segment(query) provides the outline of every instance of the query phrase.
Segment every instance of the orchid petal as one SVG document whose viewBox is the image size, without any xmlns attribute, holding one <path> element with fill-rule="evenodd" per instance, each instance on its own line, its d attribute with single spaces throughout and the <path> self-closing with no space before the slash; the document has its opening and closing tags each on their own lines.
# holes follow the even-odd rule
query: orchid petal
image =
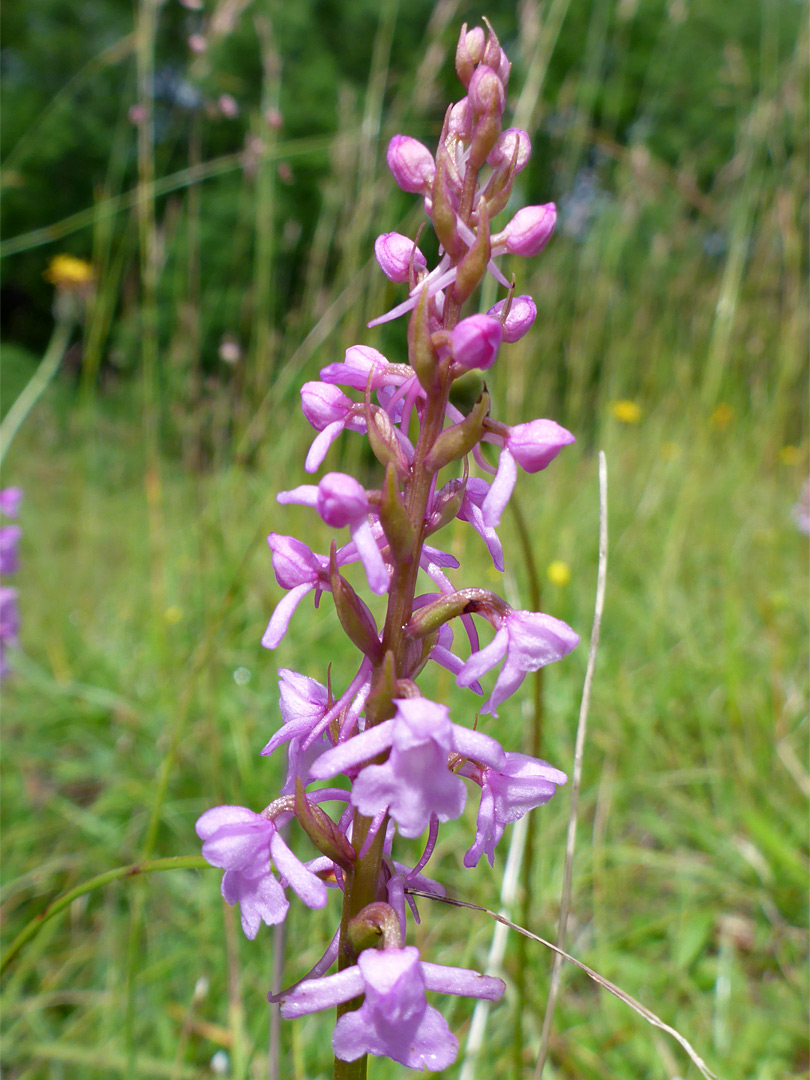
<svg viewBox="0 0 810 1080">
<path fill-rule="evenodd" d="M 466 662 L 457 679 L 458 686 L 467 686 L 473 681 L 478 679 L 493 667 L 506 655 L 508 644 L 508 631 L 503 627 L 498 630 L 493 639 L 487 646 L 472 655 Z"/>
<path fill-rule="evenodd" d="M 510 498 L 517 479 L 517 466 L 513 456 L 505 446 L 501 451 L 496 475 L 482 504 L 482 512 L 484 524 L 488 527 L 494 527 L 499 524 L 503 512 Z"/>
<path fill-rule="evenodd" d="M 480 998 L 497 1001 L 501 999 L 505 991 L 505 984 L 501 979 L 484 975 L 469 969 L 446 966 L 423 961 L 421 967 L 425 982 L 426 989 L 443 993 Z"/>
<path fill-rule="evenodd" d="M 327 901 L 327 890 L 323 881 L 305 867 L 289 848 L 277 831 L 270 840 L 270 851 L 275 865 L 279 873 L 303 902 L 309 907 L 315 909 L 323 908 Z"/>
<path fill-rule="evenodd" d="M 503 767 L 506 762 L 506 756 L 504 750 L 495 739 L 481 732 L 456 725 L 454 729 L 454 747 L 457 752 L 479 763 L 498 769 Z"/>
<path fill-rule="evenodd" d="M 352 535 L 367 576 L 369 587 L 374 594 L 381 595 L 387 593 L 390 586 L 390 577 L 381 553 L 374 536 L 369 522 L 366 518 L 352 529 Z"/>
<path fill-rule="evenodd" d="M 305 470 L 310 473 L 316 472 L 325 458 L 328 451 L 332 444 L 346 427 L 344 420 L 335 420 L 318 433 L 311 445 L 305 460 Z"/>
<path fill-rule="evenodd" d="M 388 720 L 376 726 L 356 735 L 323 754 L 313 766 L 310 775 L 315 779 L 326 779 L 355 767 L 370 760 L 391 747 L 394 735 L 394 720 Z"/>
<path fill-rule="evenodd" d="M 320 1010 L 334 1007 L 361 994 L 364 986 L 363 978 L 358 967 L 354 965 L 332 975 L 312 980 L 305 980 L 281 1001 L 281 1015 L 286 1018 L 294 1018 Z"/>
<path fill-rule="evenodd" d="M 267 628 L 261 640 L 262 646 L 269 649 L 276 648 L 286 633 L 293 614 L 299 603 L 304 596 L 315 588 L 315 582 L 300 584 L 289 591 L 276 606 Z"/>
</svg>

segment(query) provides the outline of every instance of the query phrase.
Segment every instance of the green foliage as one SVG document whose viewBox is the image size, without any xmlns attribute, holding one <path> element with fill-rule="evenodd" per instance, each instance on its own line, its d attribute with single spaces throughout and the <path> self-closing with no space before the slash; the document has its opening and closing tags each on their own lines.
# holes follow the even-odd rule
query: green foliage
<svg viewBox="0 0 810 1080">
<path fill-rule="evenodd" d="M 263 807 L 280 784 L 280 762 L 257 755 L 277 725 L 277 666 L 343 679 L 351 664 L 331 606 L 299 613 L 276 656 L 257 644 L 279 595 L 264 538 L 271 529 L 306 535 L 318 551 L 328 543 L 309 511 L 275 505 L 276 490 L 300 482 L 308 431 L 298 409 L 298 386 L 361 339 L 402 360 L 404 324 L 366 331 L 365 322 L 400 299 L 369 255 L 375 231 L 418 228 L 420 207 L 389 184 L 383 151 L 395 130 L 434 139 L 446 94 L 458 95 L 449 62 L 416 73 L 431 42 L 452 50 L 459 20 L 478 16 L 465 2 L 444 26 L 430 4 L 256 3 L 193 64 L 185 42 L 201 17 L 174 2 L 159 7 L 155 124 L 157 292 L 153 311 L 144 310 L 135 199 L 139 158 L 128 110 L 136 100 L 132 5 L 121 0 L 75 8 L 59 0 L 4 5 L 3 229 L 6 240 L 54 224 L 54 233 L 19 241 L 4 261 L 3 413 L 28 381 L 51 330 L 52 291 L 41 274 L 57 250 L 92 258 L 98 279 L 62 371 L 28 417 L 8 455 L 3 483 L 24 487 L 20 575 L 22 646 L 3 694 L 3 930 L 6 943 L 51 900 L 93 876 L 143 857 L 197 853 L 194 819 L 216 801 Z M 514 60 L 512 100 L 538 71 L 546 77 L 530 124 L 538 158 L 522 177 L 524 201 L 560 201 L 560 232 L 535 266 L 514 262 L 518 288 L 538 298 L 538 324 L 486 377 L 495 415 L 513 422 L 551 415 L 577 433 L 578 446 L 519 488 L 541 570 L 555 559 L 571 565 L 571 584 L 544 583 L 543 607 L 588 637 L 596 567 L 596 448 L 609 456 L 611 543 L 607 603 L 585 761 L 569 948 L 681 1030 L 726 1080 L 799 1077 L 806 1067 L 807 553 L 790 517 L 807 467 L 806 69 L 799 4 L 571 0 L 544 73 L 533 52 L 527 6 L 499 0 L 487 12 Z M 219 873 L 185 869 L 109 885 L 77 900 L 19 953 L 2 985 L 3 1068 L 16 1078 L 202 1075 L 216 1050 L 228 1049 L 233 1077 L 263 1076 L 274 935 L 266 928 L 252 945 L 219 899 Z M 693 1075 L 674 1046 L 575 972 L 566 973 L 550 1051 L 555 1073 L 582 1078 Z M 559 904 L 567 794 L 541 809 L 530 929 L 552 937 Z M 491 931 L 483 917 L 432 906 L 414 937 L 439 963 L 484 964 Z M 585 650 L 548 673 L 544 756 L 569 770 Z M 459 895 L 497 909 L 503 861 L 472 876 L 460 867 L 475 814 L 474 801 L 436 856 L 437 871 Z M 323 1016 L 282 1026 L 282 1076 L 326 1077 L 330 1063 Z M 293 902 L 286 930 L 290 980 L 318 958 L 337 909 L 312 914 Z M 524 1063 L 530 1076 L 548 987 L 549 957 L 532 945 Z M 513 1078 L 508 1001 L 493 1016 L 481 1075 Z M 463 523 L 452 541 L 467 584 L 500 585 Z M 160 358 L 154 380 L 142 378 L 143 329 L 154 315 Z M 458 709 L 470 706 L 447 673 L 434 671 L 432 691 Z M 358 444 L 350 434 L 330 451 L 329 467 L 357 466 Z M 520 703 L 502 715 L 504 741 L 522 744 Z M 208 108 L 225 92 L 238 99 L 241 115 L 228 121 Z M 623 398 L 639 405 L 640 423 L 620 424 L 611 408 Z M 269 129 L 261 115 L 276 98 L 284 126 Z M 249 136 L 262 136 L 265 154 L 240 156 Z M 463 1035 L 470 1009 L 459 1002 L 450 1021 Z M 524 570 L 506 585 L 526 605 Z M 142 417 L 158 419 L 159 455 Z M 269 40 L 281 66 L 264 74 Z M 200 98 L 192 109 L 176 99 L 191 88 Z M 58 223 L 89 207 L 83 226 Z M 376 1078 L 400 1075 L 375 1063 Z"/>
<path fill-rule="evenodd" d="M 630 428 L 602 413 L 595 438 L 609 457 L 611 545 L 607 608 L 592 711 L 575 879 L 572 951 L 680 1028 L 727 1080 L 749 1076 L 752 1057 L 769 1076 L 799 1075 L 802 1067 L 806 841 L 800 761 L 807 677 L 806 561 L 789 513 L 799 479 L 793 466 L 769 462 L 769 432 L 739 419 L 717 432 L 694 400 L 674 414 L 663 403 Z M 5 919 L 11 936 L 51 898 L 98 872 L 139 859 L 162 761 L 171 763 L 155 855 L 194 853 L 194 818 L 217 800 L 263 806 L 280 782 L 279 762 L 256 753 L 277 726 L 275 668 L 288 665 L 320 677 L 329 659 L 344 678 L 333 611 L 300 612 L 277 655 L 266 654 L 257 643 L 278 597 L 262 535 L 280 526 L 274 490 L 300 471 L 303 424 L 291 421 L 284 445 L 268 439 L 259 470 L 226 469 L 196 479 L 165 465 L 157 534 L 147 531 L 137 430 L 125 416 L 99 428 L 75 415 L 64 429 L 45 407 L 19 438 L 10 473 L 27 491 L 21 573 L 23 649 L 4 695 L 5 784 L 3 788 Z M 25 949 L 8 973 L 3 1005 L 6 1067 L 45 1078 L 60 1060 L 66 1077 L 125 1071 L 126 941 L 133 903 L 145 905 L 138 950 L 134 1037 L 141 1072 L 156 1076 L 154 1061 L 203 1067 L 227 1037 L 231 1057 L 262 1058 L 272 933 L 247 944 L 227 911 L 233 939 L 227 953 L 217 873 L 182 870 L 109 886 L 80 903 Z M 544 607 L 587 635 L 595 570 L 595 459 L 580 448 L 522 490 L 540 567 L 559 557 L 574 569 L 570 586 L 545 585 Z M 560 1004 L 551 1061 L 579 1076 L 656 1075 L 658 1052 L 680 1057 L 628 1011 L 569 973 Z M 430 907 L 417 937 L 441 963 L 481 964 L 490 931 L 484 919 Z M 565 795 L 538 816 L 541 840 L 530 928 L 549 934 L 555 918 L 565 825 Z M 585 659 L 584 653 L 548 672 L 545 756 L 560 765 L 570 762 L 576 704 Z M 438 854 L 437 870 L 457 894 L 497 908 L 502 863 L 473 877 L 460 866 L 474 816 L 472 801 L 463 821 Z M 284 1061 L 294 1075 L 326 1075 L 329 1061 L 322 1017 L 283 1026 Z M 293 904 L 288 947 L 290 979 L 315 961 L 328 921 Z M 551 962 L 537 946 L 525 1032 L 535 1046 Z M 476 539 L 460 526 L 452 547 L 465 567 L 464 580 L 494 583 Z M 504 1077 L 509 1025 L 506 1005 L 494 1016 L 486 1059 L 493 1074 Z M 239 973 L 245 1029 L 241 1034 L 228 1004 L 226 960 Z M 521 745 L 520 703 L 503 715 L 498 737 Z M 302 509 L 285 516 L 284 529 L 305 527 L 319 550 L 327 542 Z M 433 690 L 461 709 L 467 699 L 438 671 Z M 199 978 L 208 979 L 207 994 L 190 1004 Z M 452 1017 L 463 1027 L 464 1005 Z"/>
</svg>

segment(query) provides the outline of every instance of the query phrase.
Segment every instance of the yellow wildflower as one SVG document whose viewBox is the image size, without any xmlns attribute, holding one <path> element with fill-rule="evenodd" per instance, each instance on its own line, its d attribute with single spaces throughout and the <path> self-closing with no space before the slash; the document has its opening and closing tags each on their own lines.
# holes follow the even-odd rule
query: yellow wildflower
<svg viewBox="0 0 810 1080">
<path fill-rule="evenodd" d="M 636 424 L 640 422 L 642 412 L 640 407 L 636 402 L 629 400 L 621 400 L 612 403 L 610 407 L 612 417 L 621 423 L 628 424 Z"/>
<path fill-rule="evenodd" d="M 663 443 L 661 446 L 661 454 L 665 461 L 676 461 L 681 455 L 682 451 L 680 446 L 674 442 L 669 441 Z"/>
<path fill-rule="evenodd" d="M 568 564 L 559 560 L 555 560 L 548 565 L 547 570 L 547 575 L 552 584 L 560 587 L 564 587 L 570 582 L 571 576 L 571 571 Z"/>
<path fill-rule="evenodd" d="M 713 428 L 721 431 L 726 429 L 734 417 L 734 409 L 726 403 L 720 402 L 711 415 L 710 419 L 710 423 Z"/>
<path fill-rule="evenodd" d="M 63 253 L 53 257 L 43 275 L 46 280 L 57 287 L 68 288 L 78 288 L 89 285 L 94 281 L 95 277 L 92 265 L 85 260 Z"/>
<path fill-rule="evenodd" d="M 784 445 L 780 451 L 780 459 L 783 464 L 791 466 L 799 464 L 801 459 L 801 454 L 798 447 L 791 445 Z"/>
</svg>

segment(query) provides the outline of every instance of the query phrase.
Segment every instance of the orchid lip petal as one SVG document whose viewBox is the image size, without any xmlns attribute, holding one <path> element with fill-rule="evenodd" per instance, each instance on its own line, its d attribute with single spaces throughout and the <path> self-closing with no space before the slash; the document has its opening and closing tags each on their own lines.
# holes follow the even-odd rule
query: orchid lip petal
<svg viewBox="0 0 810 1080">
<path fill-rule="evenodd" d="M 496 475 L 482 504 L 482 511 L 483 521 L 486 527 L 495 527 L 499 524 L 503 512 L 510 498 L 517 479 L 517 467 L 514 457 L 505 446 L 501 451 Z"/>
<path fill-rule="evenodd" d="M 481 998 L 494 1001 L 500 1000 L 505 991 L 505 984 L 500 978 L 483 975 L 473 970 L 434 964 L 423 960 L 420 964 L 424 978 L 426 989 L 444 993 Z"/>
<path fill-rule="evenodd" d="M 508 634 L 505 628 L 501 628 L 489 644 L 469 658 L 457 679 L 458 685 L 465 686 L 479 678 L 497 664 L 506 654 L 508 646 Z"/>
<path fill-rule="evenodd" d="M 481 732 L 469 729 L 456 725 L 454 732 L 454 744 L 457 751 L 467 757 L 496 769 L 503 767 L 506 762 L 505 752 L 497 741 Z"/>
<path fill-rule="evenodd" d="M 327 902 L 327 890 L 325 884 L 319 878 L 306 868 L 290 849 L 280 835 L 276 832 L 270 842 L 270 851 L 277 870 L 303 902 L 309 907 L 315 909 L 323 908 Z"/>
<path fill-rule="evenodd" d="M 351 532 L 365 570 L 371 591 L 378 595 L 386 594 L 390 586 L 390 577 L 381 553 L 367 520 L 364 520 Z"/>
<path fill-rule="evenodd" d="M 336 420 L 321 430 L 314 439 L 307 454 L 305 461 L 305 470 L 310 473 L 315 473 L 324 460 L 329 449 L 334 442 L 345 428 L 345 422 L 341 420 Z"/>
<path fill-rule="evenodd" d="M 263 647 L 270 649 L 276 648 L 285 635 L 294 612 L 303 597 L 315 587 L 315 582 L 310 583 L 306 582 L 292 589 L 279 602 L 274 611 L 267 628 L 261 640 Z"/>
<path fill-rule="evenodd" d="M 279 492 L 277 496 L 277 501 L 281 504 L 298 504 L 315 507 L 318 494 L 318 487 L 315 485 L 304 484 L 290 490 Z"/>
<path fill-rule="evenodd" d="M 305 980 L 281 1001 L 281 1014 L 286 1018 L 294 1018 L 320 1010 L 334 1007 L 362 993 L 364 984 L 359 968 L 355 965 L 334 974 L 317 979 Z"/>
</svg>

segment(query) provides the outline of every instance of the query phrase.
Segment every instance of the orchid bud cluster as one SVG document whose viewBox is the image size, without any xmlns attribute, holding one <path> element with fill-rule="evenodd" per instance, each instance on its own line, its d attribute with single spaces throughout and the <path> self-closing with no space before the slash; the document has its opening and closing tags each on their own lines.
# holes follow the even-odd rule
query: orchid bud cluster
<svg viewBox="0 0 810 1080">
<path fill-rule="evenodd" d="M 336 1006 L 339 1014 L 332 1038 L 336 1077 L 365 1076 L 365 1054 L 385 1056 L 414 1069 L 441 1069 L 454 1062 L 458 1045 L 444 1018 L 425 998 L 426 990 L 498 1000 L 505 989 L 500 979 L 428 962 L 407 942 L 406 904 L 419 921 L 411 890 L 442 896 L 443 887 L 422 874 L 435 848 L 440 824 L 460 817 L 470 789 L 480 794 L 476 832 L 463 863 L 474 868 L 485 854 L 491 865 L 506 826 L 551 798 L 566 775 L 544 761 L 504 749 L 492 735 L 453 719 L 447 706 L 422 696 L 415 680 L 430 661 L 451 670 L 460 685 L 483 697 L 482 678 L 498 667 L 495 682 L 478 711 L 493 716 L 530 673 L 565 656 L 579 641 L 567 624 L 547 614 L 516 610 L 486 587 L 456 587 L 445 573 L 460 564 L 433 543 L 433 535 L 458 518 L 479 533 L 498 571 L 505 567 L 496 528 L 516 482 L 518 466 L 531 473 L 545 469 L 573 435 L 549 419 L 510 426 L 491 417 L 485 384 L 467 412 L 450 402 L 453 385 L 469 372 L 492 368 L 502 347 L 520 339 L 533 324 L 537 310 L 530 296 L 517 296 L 495 261 L 500 254 L 536 255 L 549 239 L 555 222 L 554 204 L 524 207 L 497 231 L 491 223 L 505 208 L 531 148 L 526 132 L 501 126 L 510 65 L 492 30 L 463 28 L 456 51 L 456 69 L 467 94 L 447 110 L 436 154 L 413 138 L 397 134 L 388 147 L 387 162 L 399 187 L 420 196 L 440 244 L 438 264 L 430 269 L 415 240 L 392 231 L 377 238 L 374 252 L 385 276 L 408 287 L 408 298 L 369 326 L 409 313 L 407 363 L 393 362 L 370 346 L 356 345 L 301 388 L 303 412 L 317 433 L 304 462 L 307 473 L 319 470 L 333 442 L 345 431 L 365 436 L 382 469 L 379 487 L 370 491 L 351 475 L 334 472 L 279 494 L 279 503 L 308 506 L 332 529 L 349 532 L 321 555 L 294 537 L 273 533 L 268 537 L 276 579 L 285 592 L 261 641 L 268 649 L 278 646 L 303 598 L 330 593 L 342 628 L 359 654 L 355 672 L 339 687 L 287 669 L 280 670 L 280 726 L 261 753 L 286 752 L 286 778 L 279 795 L 260 812 L 237 806 L 216 806 L 196 822 L 206 860 L 225 871 L 221 891 L 228 904 L 239 904 L 247 937 L 286 918 L 289 889 L 310 909 L 326 907 L 330 890 L 342 894 L 341 922 L 323 956 L 304 979 L 271 998 L 288 1018 Z M 507 289 L 506 296 L 482 315 L 461 312 L 488 272 Z M 371 593 L 388 598 L 382 626 L 343 572 L 357 562 Z M 295 818 L 315 848 L 312 858 L 300 860 L 286 844 L 281 827 Z M 396 836 L 425 839 L 424 852 L 413 867 L 396 860 Z M 490 623 L 495 636 L 481 648 L 475 619 Z M 483 441 L 498 448 L 497 468 L 482 456 Z M 456 652 L 455 625 L 460 624 L 470 648 Z M 491 481 L 470 476 L 470 457 L 484 473 L 495 474 Z"/>
<path fill-rule="evenodd" d="M 3 583 L 7 575 L 16 572 L 18 568 L 18 543 L 22 532 L 18 525 L 0 525 L 0 679 L 6 676 L 9 670 L 6 658 L 6 649 L 16 645 L 19 625 L 17 598 L 17 589 Z M 19 488 L 11 487 L 0 490 L 0 517 L 17 517 L 22 494 Z"/>
</svg>

